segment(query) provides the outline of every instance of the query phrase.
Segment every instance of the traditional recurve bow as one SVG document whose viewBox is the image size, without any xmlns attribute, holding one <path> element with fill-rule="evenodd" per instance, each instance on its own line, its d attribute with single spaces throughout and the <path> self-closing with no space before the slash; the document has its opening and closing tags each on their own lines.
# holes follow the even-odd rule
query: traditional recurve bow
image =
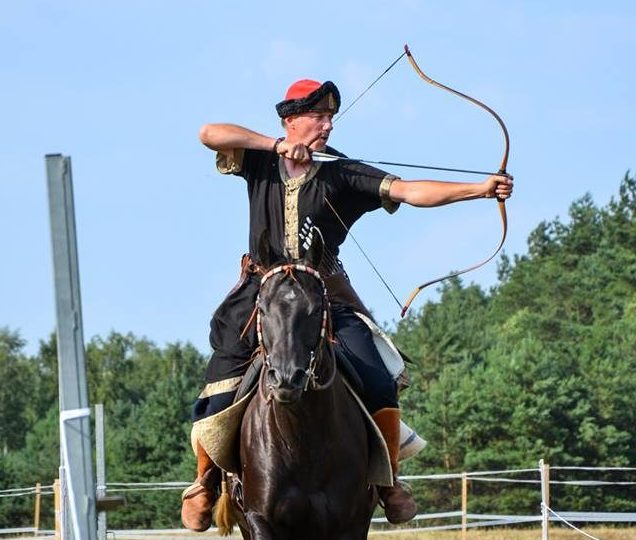
<svg viewBox="0 0 636 540">
<path fill-rule="evenodd" d="M 312 153 L 314 161 L 355 161 L 375 164 L 390 165 L 447 171 L 453 171 L 462 173 L 488 175 L 492 174 L 507 175 L 506 169 L 509 155 L 509 136 L 508 131 L 501 117 L 491 108 L 477 99 L 458 91 L 431 78 L 423 72 L 415 60 L 408 46 L 405 44 L 403 53 L 378 77 L 345 109 L 337 116 L 334 122 L 338 120 L 373 86 L 405 55 L 416 73 L 426 82 L 465 99 L 490 113 L 495 118 L 502 130 L 504 138 L 504 150 L 502 159 L 497 173 L 444 167 L 430 166 L 384 161 L 373 161 L 362 159 L 348 158 L 317 152 Z M 417 295 L 425 288 L 436 283 L 464 274 L 479 268 L 487 263 L 497 255 L 503 246 L 507 235 L 507 215 L 504 199 L 497 198 L 502 224 L 502 233 L 500 241 L 495 251 L 485 259 L 480 262 L 469 267 L 426 282 L 418 286 L 412 291 L 404 304 L 400 303 L 398 299 L 357 241 L 352 237 L 354 241 L 383 283 L 401 308 L 401 316 L 403 317 Z M 352 235 L 331 204 L 327 202 L 350 235 Z"/>
<path fill-rule="evenodd" d="M 508 131 L 501 117 L 492 109 L 480 101 L 474 98 L 436 81 L 425 74 L 418 65 L 413 56 L 408 46 L 405 44 L 404 49 L 409 62 L 418 75 L 426 82 L 465 99 L 490 113 L 496 120 L 503 131 L 504 141 L 504 150 L 502 159 L 499 168 L 498 174 L 503 175 L 507 174 L 506 170 L 509 154 L 509 136 Z M 449 274 L 426 282 L 416 287 L 410 294 L 402 308 L 401 316 L 403 317 L 416 296 L 426 287 L 453 277 L 455 277 L 474 270 L 484 265 L 494 258 L 499 252 L 504 244 L 507 233 L 507 216 L 505 203 L 504 199 L 497 198 L 501 218 L 502 228 L 502 234 L 501 239 L 494 253 L 482 261 L 476 264 L 462 270 L 453 272 Z"/>
</svg>

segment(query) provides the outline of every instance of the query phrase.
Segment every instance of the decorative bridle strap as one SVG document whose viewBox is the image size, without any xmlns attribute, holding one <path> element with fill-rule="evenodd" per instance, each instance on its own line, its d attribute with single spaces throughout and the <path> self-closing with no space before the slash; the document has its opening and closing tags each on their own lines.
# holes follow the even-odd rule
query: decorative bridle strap
<svg viewBox="0 0 636 540">
<path fill-rule="evenodd" d="M 319 345 L 325 337 L 327 332 L 329 305 L 326 286 L 318 271 L 313 268 L 306 265 L 295 263 L 287 263 L 273 268 L 264 274 L 260 283 L 261 288 L 271 277 L 280 273 L 285 273 L 293 279 L 295 279 L 293 272 L 296 271 L 305 273 L 311 275 L 317 279 L 321 285 L 323 298 L 323 308 L 321 328 Z M 259 345 L 264 348 L 262 336 L 261 321 L 260 310 L 258 308 L 260 301 L 260 292 L 256 301 L 257 310 L 256 319 L 256 326 Z"/>
<path fill-rule="evenodd" d="M 261 288 L 272 276 L 283 273 L 295 280 L 294 272 L 300 272 L 308 274 L 314 277 L 319 281 L 322 290 L 323 306 L 321 324 L 321 328 L 318 342 L 314 350 L 311 351 L 310 363 L 307 372 L 307 381 L 305 387 L 306 391 L 311 383 L 311 389 L 318 390 L 323 390 L 330 386 L 333 382 L 337 370 L 334 361 L 333 372 L 326 383 L 321 385 L 317 383 L 315 372 L 319 355 L 327 336 L 329 324 L 329 311 L 330 307 L 325 283 L 318 271 L 311 267 L 303 264 L 295 263 L 287 263 L 273 268 L 266 272 L 261 279 L 260 286 Z M 260 300 L 260 291 L 256 301 L 256 330 L 259 345 L 263 352 L 265 360 L 265 366 L 269 365 L 268 354 L 263 341 L 261 316 L 261 312 L 259 308 Z"/>
</svg>

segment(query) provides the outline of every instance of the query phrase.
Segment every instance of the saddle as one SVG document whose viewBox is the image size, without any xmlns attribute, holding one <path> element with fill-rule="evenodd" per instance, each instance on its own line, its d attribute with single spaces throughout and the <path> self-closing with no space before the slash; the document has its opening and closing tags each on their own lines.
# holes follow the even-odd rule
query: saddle
<svg viewBox="0 0 636 540">
<path fill-rule="evenodd" d="M 194 422 L 192 432 L 193 446 L 198 440 L 215 464 L 227 472 L 240 473 L 241 469 L 239 457 L 240 431 L 242 418 L 248 405 L 256 391 L 261 370 L 263 366 L 263 356 L 258 355 L 247 370 L 237 391 L 234 403 L 226 409 L 216 414 Z M 362 388 L 361 382 L 351 365 L 339 358 L 338 363 L 339 373 L 347 389 L 360 408 L 367 425 L 369 446 L 369 460 L 368 483 L 380 486 L 390 486 L 394 483 L 387 446 L 381 433 L 353 387 Z"/>
</svg>

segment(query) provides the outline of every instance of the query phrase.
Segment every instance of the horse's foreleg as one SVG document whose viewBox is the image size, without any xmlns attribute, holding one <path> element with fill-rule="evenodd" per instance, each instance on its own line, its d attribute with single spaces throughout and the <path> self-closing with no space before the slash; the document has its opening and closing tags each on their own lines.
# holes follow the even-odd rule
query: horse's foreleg
<svg viewBox="0 0 636 540">
<path fill-rule="evenodd" d="M 245 515 L 246 520 L 249 526 L 251 540 L 276 540 L 273 532 L 269 524 L 262 515 L 252 511 L 248 511 Z"/>
</svg>

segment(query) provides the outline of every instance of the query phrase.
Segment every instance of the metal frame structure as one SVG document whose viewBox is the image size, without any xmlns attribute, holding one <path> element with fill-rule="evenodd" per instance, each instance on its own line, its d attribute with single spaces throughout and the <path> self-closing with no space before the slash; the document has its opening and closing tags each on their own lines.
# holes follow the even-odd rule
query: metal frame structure
<svg viewBox="0 0 636 540">
<path fill-rule="evenodd" d="M 70 157 L 53 154 L 45 156 L 46 164 L 54 274 L 56 307 L 59 387 L 61 468 L 63 481 L 68 498 L 65 502 L 65 516 L 70 515 L 72 527 L 65 527 L 66 519 L 62 519 L 62 540 L 97 540 L 96 517 L 96 486 L 92 463 L 92 451 L 89 408 L 79 282 L 79 271 Z"/>
</svg>

